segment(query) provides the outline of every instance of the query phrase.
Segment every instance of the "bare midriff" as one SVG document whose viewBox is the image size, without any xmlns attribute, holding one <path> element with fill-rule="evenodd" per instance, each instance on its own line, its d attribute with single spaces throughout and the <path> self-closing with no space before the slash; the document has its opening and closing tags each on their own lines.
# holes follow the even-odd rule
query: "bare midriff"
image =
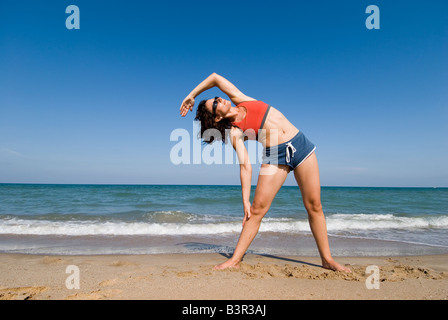
<svg viewBox="0 0 448 320">
<path fill-rule="evenodd" d="M 263 144 L 264 147 L 269 147 L 281 144 L 286 142 L 292 139 L 300 131 L 279 111 L 271 106 L 263 126 L 258 132 L 258 141 Z"/>
</svg>

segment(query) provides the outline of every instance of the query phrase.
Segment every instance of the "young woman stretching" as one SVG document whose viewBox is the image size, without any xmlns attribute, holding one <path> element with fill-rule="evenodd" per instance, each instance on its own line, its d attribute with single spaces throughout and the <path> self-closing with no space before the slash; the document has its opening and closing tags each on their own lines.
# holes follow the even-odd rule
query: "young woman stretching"
<svg viewBox="0 0 448 320">
<path fill-rule="evenodd" d="M 244 94 L 230 82 L 220 75 L 213 73 L 198 85 L 184 100 L 180 108 L 180 114 L 184 116 L 193 109 L 195 98 L 204 91 L 216 86 L 229 97 L 231 102 L 220 97 L 201 101 L 198 106 L 195 120 L 199 120 L 201 124 L 201 135 L 206 143 L 211 143 L 216 140 L 225 141 L 227 132 L 239 159 L 244 213 L 243 228 L 238 242 L 232 257 L 225 262 L 216 266 L 215 269 L 238 268 L 246 251 L 258 232 L 262 219 L 269 209 L 274 198 L 286 179 L 288 174 L 292 169 L 301 192 L 304 204 L 308 214 L 310 227 L 316 242 L 322 261 L 322 266 L 327 269 L 350 272 L 350 270 L 336 262 L 331 256 L 324 214 L 322 208 L 320 196 L 320 180 L 317 159 L 315 153 L 315 147 L 281 112 L 265 103 L 249 97 Z M 250 202 L 250 196 L 252 169 L 247 150 L 244 144 L 245 139 L 256 139 L 264 145 L 265 151 L 252 204 Z M 211 135 L 209 139 L 202 135 L 208 129 L 214 129 L 219 131 L 219 137 L 215 134 Z M 237 107 L 231 106 L 232 101 Z"/>
</svg>

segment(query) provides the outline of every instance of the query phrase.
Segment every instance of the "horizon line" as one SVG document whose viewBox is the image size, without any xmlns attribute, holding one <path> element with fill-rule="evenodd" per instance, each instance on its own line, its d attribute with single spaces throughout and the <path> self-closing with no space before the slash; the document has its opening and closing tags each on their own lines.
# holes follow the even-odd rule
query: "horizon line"
<svg viewBox="0 0 448 320">
<path fill-rule="evenodd" d="M 61 185 L 96 186 L 228 186 L 241 187 L 240 184 L 187 184 L 178 183 L 180 184 L 166 183 L 167 184 L 159 183 L 54 183 L 44 182 L 46 183 L 38 182 L 0 182 L 0 185 Z M 321 187 L 326 188 L 416 188 L 439 189 L 448 189 L 448 186 L 361 186 L 327 185 L 321 185 Z M 282 185 L 282 187 L 295 187 L 299 188 L 299 185 Z M 256 187 L 256 185 L 251 185 L 251 187 Z"/>
</svg>

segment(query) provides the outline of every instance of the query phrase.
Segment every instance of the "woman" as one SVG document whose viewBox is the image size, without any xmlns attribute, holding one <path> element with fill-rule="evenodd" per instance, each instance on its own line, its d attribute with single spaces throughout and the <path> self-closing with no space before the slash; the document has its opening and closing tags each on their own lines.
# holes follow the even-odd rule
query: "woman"
<svg viewBox="0 0 448 320">
<path fill-rule="evenodd" d="M 215 269 L 238 268 L 245 253 L 258 231 L 262 219 L 267 212 L 275 196 L 283 184 L 288 174 L 292 170 L 301 191 L 304 204 L 308 214 L 310 226 L 322 260 L 322 266 L 327 269 L 350 272 L 350 270 L 336 262 L 331 255 L 328 240 L 325 218 L 323 212 L 320 197 L 320 182 L 318 166 L 314 145 L 292 124 L 288 121 L 284 115 L 276 109 L 245 95 L 230 82 L 220 75 L 213 73 L 198 85 L 184 100 L 180 108 L 180 114 L 184 116 L 193 109 L 196 97 L 203 92 L 215 86 L 228 96 L 231 101 L 226 100 L 220 97 L 214 99 L 204 100 L 198 105 L 196 120 L 200 120 L 202 134 L 208 129 L 212 128 L 221 132 L 221 137 L 211 134 L 211 139 L 204 141 L 210 143 L 217 140 L 225 141 L 227 132 L 238 157 L 240 165 L 240 174 L 244 212 L 243 227 L 240 237 L 232 257 L 225 262 L 216 266 Z M 247 150 L 243 141 L 248 138 L 256 139 L 264 145 L 265 151 L 252 204 L 249 200 L 250 196 L 252 169 Z M 237 106 L 232 108 L 232 101 Z"/>
</svg>

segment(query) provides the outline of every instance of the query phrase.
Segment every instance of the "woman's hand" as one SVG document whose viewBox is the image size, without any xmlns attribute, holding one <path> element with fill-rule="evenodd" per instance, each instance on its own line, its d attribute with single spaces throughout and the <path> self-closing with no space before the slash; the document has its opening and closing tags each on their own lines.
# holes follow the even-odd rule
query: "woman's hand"
<svg viewBox="0 0 448 320">
<path fill-rule="evenodd" d="M 190 95 L 188 95 L 183 101 L 180 108 L 180 113 L 183 118 L 186 115 L 190 109 L 192 112 L 195 101 L 194 97 L 193 97 Z"/>
<path fill-rule="evenodd" d="M 251 207 L 251 203 L 248 201 L 243 203 L 244 211 L 244 217 L 242 225 L 244 226 L 247 220 L 249 220 L 251 216 L 251 212 L 250 211 Z"/>
</svg>

